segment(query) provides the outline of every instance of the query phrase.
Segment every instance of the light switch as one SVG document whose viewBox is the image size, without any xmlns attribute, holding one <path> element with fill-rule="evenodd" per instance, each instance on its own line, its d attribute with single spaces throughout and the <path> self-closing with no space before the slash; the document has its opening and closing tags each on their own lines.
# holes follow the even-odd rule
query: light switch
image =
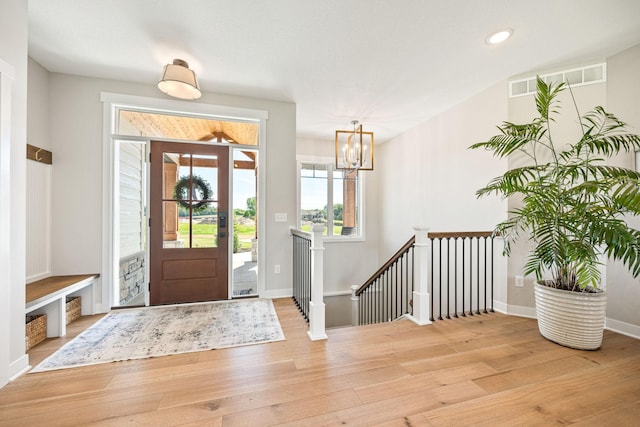
<svg viewBox="0 0 640 427">
<path fill-rule="evenodd" d="M 287 213 L 275 213 L 275 222 L 287 222 Z"/>
</svg>

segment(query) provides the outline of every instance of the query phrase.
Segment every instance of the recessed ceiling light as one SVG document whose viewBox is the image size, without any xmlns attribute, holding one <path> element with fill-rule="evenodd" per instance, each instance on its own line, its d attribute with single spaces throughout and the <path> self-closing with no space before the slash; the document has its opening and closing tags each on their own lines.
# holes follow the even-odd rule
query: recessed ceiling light
<svg viewBox="0 0 640 427">
<path fill-rule="evenodd" d="M 489 44 L 498 44 L 505 41 L 506 40 L 512 35 L 513 31 L 513 30 L 509 28 L 507 29 L 501 30 L 494 33 L 487 37 L 486 42 Z"/>
</svg>

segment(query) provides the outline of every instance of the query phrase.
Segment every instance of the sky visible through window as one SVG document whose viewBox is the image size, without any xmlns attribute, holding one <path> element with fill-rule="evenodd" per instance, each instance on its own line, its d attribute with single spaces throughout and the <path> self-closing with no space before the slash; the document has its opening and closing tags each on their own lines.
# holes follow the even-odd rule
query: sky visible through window
<svg viewBox="0 0 640 427">
<path fill-rule="evenodd" d="M 303 164 L 301 171 L 301 210 L 307 210 L 324 209 L 328 203 L 327 175 L 328 177 L 327 165 L 323 165 Z M 333 205 L 343 203 L 343 175 L 341 171 L 333 171 Z"/>
<path fill-rule="evenodd" d="M 234 169 L 233 182 L 233 209 L 247 209 L 247 199 L 256 196 L 255 189 L 256 191 L 255 170 L 239 169 Z M 217 199 L 217 177 L 206 168 L 202 168 L 194 167 L 194 175 L 198 175 L 209 182 L 215 194 L 214 199 Z M 234 160 L 248 160 L 248 158 L 237 150 L 234 150 Z M 189 176 L 189 167 L 180 167 L 180 176 Z"/>
<path fill-rule="evenodd" d="M 327 183 L 326 178 L 302 178 L 301 187 L 301 209 L 306 210 L 323 209 L 327 204 Z"/>
<path fill-rule="evenodd" d="M 240 169 L 234 169 L 233 176 L 233 209 L 247 209 L 247 198 L 256 197 L 256 179 L 254 170 Z M 248 160 L 248 157 L 239 150 L 233 150 L 234 160 Z"/>
<path fill-rule="evenodd" d="M 254 171 L 237 169 L 234 171 L 233 194 L 233 205 L 234 209 L 247 209 L 247 199 L 255 196 L 255 178 Z"/>
</svg>

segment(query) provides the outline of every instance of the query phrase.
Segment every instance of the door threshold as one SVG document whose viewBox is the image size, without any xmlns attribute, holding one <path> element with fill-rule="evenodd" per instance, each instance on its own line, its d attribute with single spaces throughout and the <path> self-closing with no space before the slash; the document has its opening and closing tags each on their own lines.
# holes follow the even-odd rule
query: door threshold
<svg viewBox="0 0 640 427">
<path fill-rule="evenodd" d="M 111 310 L 117 310 L 135 308 L 142 308 L 147 306 L 143 304 L 140 305 L 129 305 L 115 306 L 111 307 Z"/>
<path fill-rule="evenodd" d="M 245 295 L 235 295 L 231 298 L 234 299 L 242 299 L 255 298 L 259 298 L 259 295 L 255 294 L 247 294 Z"/>
</svg>

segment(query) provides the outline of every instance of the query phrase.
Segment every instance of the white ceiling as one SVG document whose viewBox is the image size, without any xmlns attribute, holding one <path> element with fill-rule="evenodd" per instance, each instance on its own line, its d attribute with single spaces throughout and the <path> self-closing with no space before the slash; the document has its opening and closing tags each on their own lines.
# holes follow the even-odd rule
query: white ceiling
<svg viewBox="0 0 640 427">
<path fill-rule="evenodd" d="M 375 133 L 377 142 L 385 141 L 499 81 L 561 65 L 576 65 L 596 61 L 640 42 L 640 0 L 189 0 L 29 0 L 29 55 L 50 71 L 153 84 L 159 79 L 163 65 L 177 58 L 185 59 L 197 73 L 202 90 L 297 103 L 297 136 L 332 139 L 335 129 L 349 129 L 351 119 L 358 119 Z M 514 36 L 502 45 L 490 46 L 483 41 L 490 32 L 506 27 L 514 28 Z"/>
</svg>

